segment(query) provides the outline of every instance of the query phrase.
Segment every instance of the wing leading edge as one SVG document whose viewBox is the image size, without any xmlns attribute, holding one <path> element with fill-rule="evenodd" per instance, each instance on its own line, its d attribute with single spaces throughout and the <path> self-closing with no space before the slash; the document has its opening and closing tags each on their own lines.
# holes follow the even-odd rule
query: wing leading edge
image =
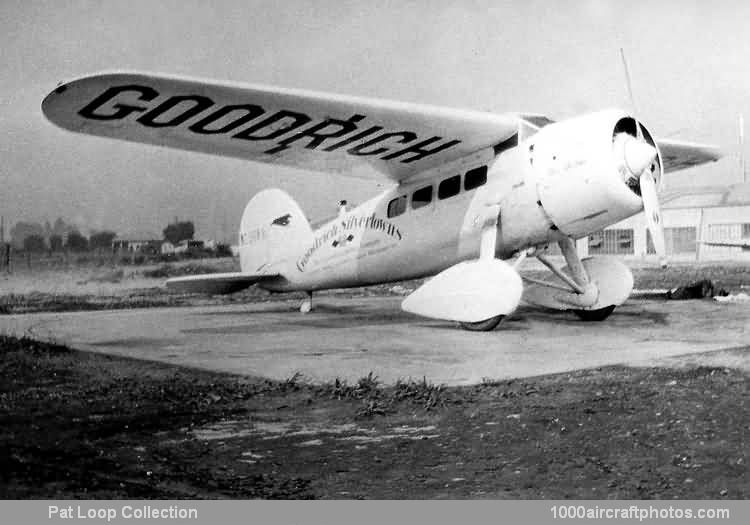
<svg viewBox="0 0 750 525">
<path fill-rule="evenodd" d="M 658 139 L 657 143 L 662 157 L 664 172 L 667 173 L 685 169 L 702 164 L 719 160 L 722 155 L 719 149 L 713 146 L 701 144 L 663 139 Z"/>
<path fill-rule="evenodd" d="M 42 103 L 42 110 L 50 121 L 63 128 L 75 132 L 155 145 L 366 178 L 388 178 L 401 181 L 430 168 L 455 160 L 482 149 L 500 144 L 515 134 L 523 117 L 517 114 L 496 114 L 251 84 L 224 83 L 164 75 L 125 72 L 96 74 L 59 85 Z M 722 154 L 713 146 L 664 139 L 658 141 L 666 173 L 717 160 Z M 553 121 L 543 118 L 542 126 Z"/>
<path fill-rule="evenodd" d="M 45 116 L 55 124 L 70 131 L 162 146 L 361 177 L 385 177 L 400 181 L 428 169 L 504 141 L 517 132 L 518 116 L 502 115 L 258 85 L 221 83 L 202 80 L 139 73 L 104 73 L 81 78 L 59 86 L 44 99 L 42 106 Z"/>
</svg>

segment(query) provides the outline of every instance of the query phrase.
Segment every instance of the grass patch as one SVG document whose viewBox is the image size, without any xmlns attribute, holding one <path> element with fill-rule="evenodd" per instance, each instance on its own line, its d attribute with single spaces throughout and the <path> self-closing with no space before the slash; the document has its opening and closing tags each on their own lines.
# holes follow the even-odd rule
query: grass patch
<svg viewBox="0 0 750 525">
<path fill-rule="evenodd" d="M 442 385 L 435 385 L 429 382 L 424 378 L 418 381 L 411 379 L 398 381 L 394 386 L 383 386 L 372 371 L 352 384 L 348 384 L 346 380 L 336 379 L 316 388 L 316 394 L 338 400 L 355 400 L 360 401 L 361 405 L 357 411 L 356 418 L 365 419 L 394 412 L 397 406 L 403 404 L 409 404 L 427 411 L 436 409 L 445 406 L 443 393 L 446 388 Z"/>
</svg>

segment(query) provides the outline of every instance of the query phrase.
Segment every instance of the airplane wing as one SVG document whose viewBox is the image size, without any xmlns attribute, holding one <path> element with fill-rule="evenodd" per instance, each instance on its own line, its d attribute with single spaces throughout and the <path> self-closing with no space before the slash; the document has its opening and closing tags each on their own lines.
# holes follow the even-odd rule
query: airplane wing
<svg viewBox="0 0 750 525">
<path fill-rule="evenodd" d="M 70 131 L 168 147 L 368 178 L 385 176 L 396 181 L 502 142 L 517 132 L 519 119 L 516 115 L 502 115 L 258 85 L 224 83 L 151 74 L 125 73 L 101 73 L 61 84 L 43 100 L 42 111 L 51 122 Z"/>
<path fill-rule="evenodd" d="M 718 160 L 722 156 L 720 150 L 714 146 L 678 141 L 663 139 L 657 139 L 657 143 L 662 157 L 664 172 L 667 173 L 689 168 L 694 166 Z"/>
<path fill-rule="evenodd" d="M 239 272 L 221 273 L 187 276 L 168 279 L 166 283 L 167 288 L 176 292 L 185 293 L 228 294 L 237 292 L 247 288 L 259 282 L 264 279 L 278 277 L 278 274 L 272 274 L 256 275 Z"/>
</svg>

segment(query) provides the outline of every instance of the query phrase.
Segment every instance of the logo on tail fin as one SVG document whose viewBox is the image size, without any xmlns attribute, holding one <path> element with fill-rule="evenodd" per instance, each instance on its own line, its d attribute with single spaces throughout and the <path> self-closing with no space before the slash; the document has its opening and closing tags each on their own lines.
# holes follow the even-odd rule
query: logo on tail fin
<svg viewBox="0 0 750 525">
<path fill-rule="evenodd" d="M 279 217 L 273 220 L 271 224 L 274 225 L 284 226 L 288 226 L 290 222 L 291 216 L 291 214 L 287 214 Z"/>
</svg>

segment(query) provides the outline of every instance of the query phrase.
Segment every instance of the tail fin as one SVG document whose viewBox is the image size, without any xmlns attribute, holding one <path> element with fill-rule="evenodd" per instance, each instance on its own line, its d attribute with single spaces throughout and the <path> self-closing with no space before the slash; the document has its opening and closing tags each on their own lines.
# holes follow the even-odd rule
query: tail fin
<svg viewBox="0 0 750 525">
<path fill-rule="evenodd" d="M 269 266 L 275 266 L 279 263 L 298 256 L 313 239 L 313 232 L 307 219 L 297 203 L 285 192 L 279 189 L 267 189 L 256 194 L 248 203 L 242 215 L 240 229 L 240 264 L 242 272 L 254 274 L 267 271 Z"/>
</svg>

